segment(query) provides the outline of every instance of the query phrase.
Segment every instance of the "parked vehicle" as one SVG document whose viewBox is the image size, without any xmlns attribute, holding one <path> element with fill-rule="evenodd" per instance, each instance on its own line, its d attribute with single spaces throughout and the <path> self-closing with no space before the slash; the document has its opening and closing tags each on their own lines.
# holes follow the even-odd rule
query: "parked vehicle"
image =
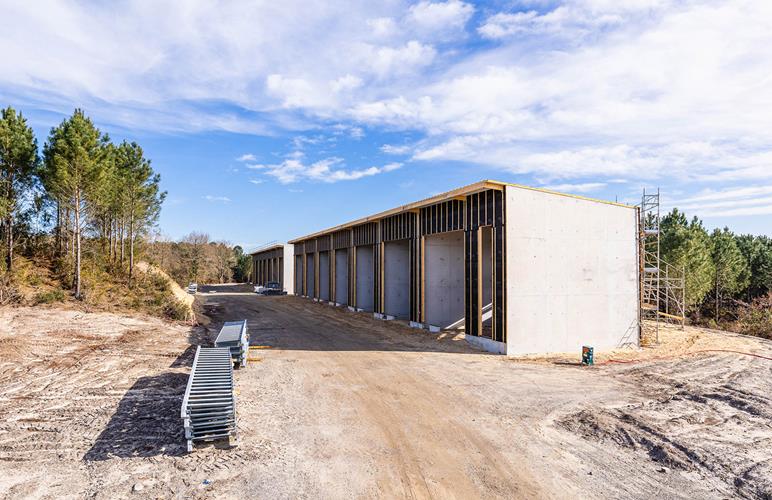
<svg viewBox="0 0 772 500">
<path fill-rule="evenodd" d="M 263 289 L 257 293 L 264 295 L 286 295 L 287 293 L 283 288 L 279 282 L 272 281 L 267 283 L 262 287 L 257 287 L 255 288 L 261 288 Z"/>
<path fill-rule="evenodd" d="M 191 283 L 188 285 L 187 292 L 190 294 L 196 294 L 197 292 L 197 283 Z"/>
</svg>

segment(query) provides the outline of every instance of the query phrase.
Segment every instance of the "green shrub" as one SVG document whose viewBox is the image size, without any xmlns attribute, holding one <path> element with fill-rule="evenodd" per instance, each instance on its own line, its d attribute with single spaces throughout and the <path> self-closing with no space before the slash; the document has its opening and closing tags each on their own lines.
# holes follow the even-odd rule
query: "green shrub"
<svg viewBox="0 0 772 500">
<path fill-rule="evenodd" d="M 749 305 L 741 309 L 737 324 L 738 329 L 742 333 L 769 339 L 772 339 L 772 292 L 765 297 L 760 297 L 756 299 Z"/>
<path fill-rule="evenodd" d="M 188 305 L 170 296 L 166 301 L 163 310 L 165 316 L 171 320 L 180 321 L 188 321 L 192 316 L 192 312 Z"/>
<path fill-rule="evenodd" d="M 64 291 L 60 289 L 54 289 L 49 291 L 40 293 L 35 296 L 35 304 L 47 304 L 64 301 L 66 299 L 66 295 Z"/>
</svg>

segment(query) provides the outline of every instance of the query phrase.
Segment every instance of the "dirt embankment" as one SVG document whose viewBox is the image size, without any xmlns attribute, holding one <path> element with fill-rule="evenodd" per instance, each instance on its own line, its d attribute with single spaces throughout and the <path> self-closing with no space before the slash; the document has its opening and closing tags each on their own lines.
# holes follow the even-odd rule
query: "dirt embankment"
<svg viewBox="0 0 772 500">
<path fill-rule="evenodd" d="M 161 269 L 146 262 L 142 261 L 136 264 L 136 268 L 141 272 L 155 275 L 160 277 L 167 281 L 169 289 L 176 299 L 189 307 L 192 307 L 194 300 L 194 296 L 183 289 L 174 279 Z"/>
</svg>

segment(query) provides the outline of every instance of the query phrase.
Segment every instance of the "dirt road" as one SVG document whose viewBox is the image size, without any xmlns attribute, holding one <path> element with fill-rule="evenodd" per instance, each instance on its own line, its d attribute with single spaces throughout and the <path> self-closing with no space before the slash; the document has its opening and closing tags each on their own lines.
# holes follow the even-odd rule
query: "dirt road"
<svg viewBox="0 0 772 500">
<path fill-rule="evenodd" d="M 0 330 L 0 485 L 0 495 L 10 498 L 28 497 L 301 498 L 529 498 L 600 497 L 761 498 L 772 494 L 772 362 L 747 355 L 711 353 L 585 368 L 548 361 L 518 362 L 474 350 L 461 339 L 424 332 L 295 297 L 259 297 L 237 286 L 202 287 L 197 300 L 205 326 L 189 330 L 155 321 L 122 319 L 107 315 L 101 320 L 127 323 L 105 337 L 85 331 L 88 318 L 72 319 L 62 335 L 33 310 L 0 311 L 0 320 L 10 320 L 9 327 Z M 259 360 L 236 372 L 240 445 L 232 450 L 205 445 L 186 455 L 178 415 L 192 351 L 187 344 L 212 340 L 223 321 L 247 318 L 252 344 L 269 347 L 256 352 Z M 769 343 L 700 332 L 678 337 L 700 347 L 715 345 L 771 356 Z M 39 350 L 18 335 L 26 330 L 41 332 L 37 341 L 52 348 Z"/>
</svg>

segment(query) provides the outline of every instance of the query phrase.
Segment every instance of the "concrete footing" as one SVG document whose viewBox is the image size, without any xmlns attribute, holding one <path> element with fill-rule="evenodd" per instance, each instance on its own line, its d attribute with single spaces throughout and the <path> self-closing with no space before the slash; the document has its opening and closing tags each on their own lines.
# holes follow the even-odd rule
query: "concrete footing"
<svg viewBox="0 0 772 500">
<path fill-rule="evenodd" d="M 441 327 L 433 325 L 428 325 L 428 330 L 433 333 L 438 333 L 441 331 Z"/>
<path fill-rule="evenodd" d="M 471 335 L 465 335 L 465 340 L 471 345 L 485 351 L 500 354 L 506 354 L 507 350 L 507 345 L 504 343 L 496 341 L 483 337 L 479 337 Z"/>
<path fill-rule="evenodd" d="M 328 305 L 333 306 L 334 306 L 338 305 L 334 302 L 330 301 L 329 300 Z"/>
<path fill-rule="evenodd" d="M 410 327 L 413 328 L 423 329 L 424 327 L 423 323 L 412 321 L 410 321 L 409 324 Z"/>
<path fill-rule="evenodd" d="M 348 310 L 352 312 L 356 312 L 356 308 L 352 306 L 347 306 Z"/>
</svg>

